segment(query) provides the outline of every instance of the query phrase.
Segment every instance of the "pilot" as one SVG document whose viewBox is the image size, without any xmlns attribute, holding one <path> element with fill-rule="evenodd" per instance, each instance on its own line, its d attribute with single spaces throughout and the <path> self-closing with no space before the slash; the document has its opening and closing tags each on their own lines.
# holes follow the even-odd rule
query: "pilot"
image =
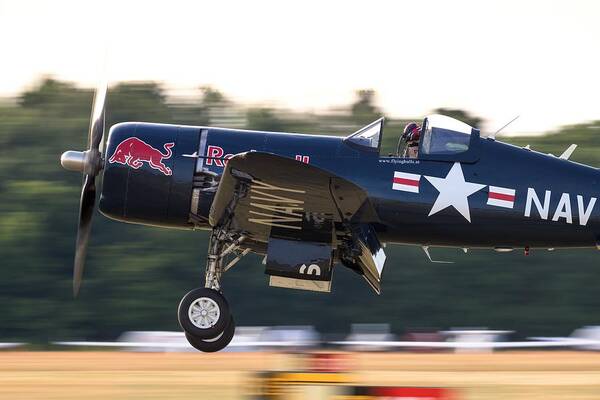
<svg viewBox="0 0 600 400">
<path fill-rule="evenodd" d="M 402 157 L 407 158 L 417 158 L 418 156 L 419 142 L 420 138 L 421 130 L 420 126 L 414 122 L 410 122 L 405 126 L 399 145 L 401 148 L 402 141 L 406 142 L 406 145 Z"/>
</svg>

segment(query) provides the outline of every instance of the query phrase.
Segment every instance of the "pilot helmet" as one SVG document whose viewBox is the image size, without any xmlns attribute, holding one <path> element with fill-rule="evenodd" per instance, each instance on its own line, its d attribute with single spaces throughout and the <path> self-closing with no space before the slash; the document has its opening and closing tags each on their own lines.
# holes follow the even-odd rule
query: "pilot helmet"
<svg viewBox="0 0 600 400">
<path fill-rule="evenodd" d="M 418 124 L 414 122 L 410 122 L 405 126 L 404 131 L 402 136 L 405 141 L 409 142 L 414 141 L 418 141 L 420 137 L 420 132 L 421 130 Z"/>
</svg>

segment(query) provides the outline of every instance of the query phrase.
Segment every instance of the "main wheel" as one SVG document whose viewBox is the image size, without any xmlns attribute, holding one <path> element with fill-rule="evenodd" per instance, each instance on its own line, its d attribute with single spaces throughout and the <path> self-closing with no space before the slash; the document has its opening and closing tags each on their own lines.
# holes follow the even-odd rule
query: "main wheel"
<svg viewBox="0 0 600 400">
<path fill-rule="evenodd" d="M 178 308 L 178 321 L 183 330 L 193 336 L 202 339 L 210 339 L 216 337 L 226 329 L 231 317 L 228 304 L 224 296 L 215 290 L 207 288 L 198 288 L 190 291 L 182 298 Z"/>
<path fill-rule="evenodd" d="M 227 346 L 231 341 L 234 335 L 235 329 L 235 323 L 232 316 L 230 317 L 230 321 L 224 332 L 217 336 L 211 339 L 201 339 L 190 334 L 191 333 L 185 332 L 186 338 L 191 345 L 198 350 L 204 352 L 215 352 L 221 350 Z"/>
</svg>

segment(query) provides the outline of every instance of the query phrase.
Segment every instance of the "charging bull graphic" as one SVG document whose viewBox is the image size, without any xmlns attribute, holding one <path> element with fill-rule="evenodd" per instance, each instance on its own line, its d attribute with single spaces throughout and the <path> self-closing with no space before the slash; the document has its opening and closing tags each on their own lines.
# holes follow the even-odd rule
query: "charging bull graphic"
<svg viewBox="0 0 600 400">
<path fill-rule="evenodd" d="M 171 158 L 172 154 L 171 148 L 174 146 L 174 142 L 163 144 L 166 153 L 162 153 L 157 149 L 135 137 L 131 137 L 118 144 L 115 151 L 109 160 L 109 163 L 113 163 L 126 164 L 135 169 L 139 169 L 145 161 L 154 169 L 161 171 L 164 175 L 171 176 L 173 171 L 165 165 L 162 161 Z"/>
</svg>

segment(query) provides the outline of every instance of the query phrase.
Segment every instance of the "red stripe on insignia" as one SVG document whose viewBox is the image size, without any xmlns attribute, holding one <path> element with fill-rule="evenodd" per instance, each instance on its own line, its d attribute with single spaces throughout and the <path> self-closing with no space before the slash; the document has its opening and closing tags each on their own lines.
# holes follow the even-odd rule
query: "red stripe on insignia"
<svg viewBox="0 0 600 400">
<path fill-rule="evenodd" d="M 393 178 L 393 183 L 400 184 L 408 185 L 413 186 L 419 186 L 419 182 L 418 180 L 414 180 L 396 177 Z"/>
<path fill-rule="evenodd" d="M 510 195 L 492 192 L 489 192 L 489 198 L 500 200 L 508 201 L 513 202 L 515 201 L 515 197 L 514 195 Z"/>
</svg>

